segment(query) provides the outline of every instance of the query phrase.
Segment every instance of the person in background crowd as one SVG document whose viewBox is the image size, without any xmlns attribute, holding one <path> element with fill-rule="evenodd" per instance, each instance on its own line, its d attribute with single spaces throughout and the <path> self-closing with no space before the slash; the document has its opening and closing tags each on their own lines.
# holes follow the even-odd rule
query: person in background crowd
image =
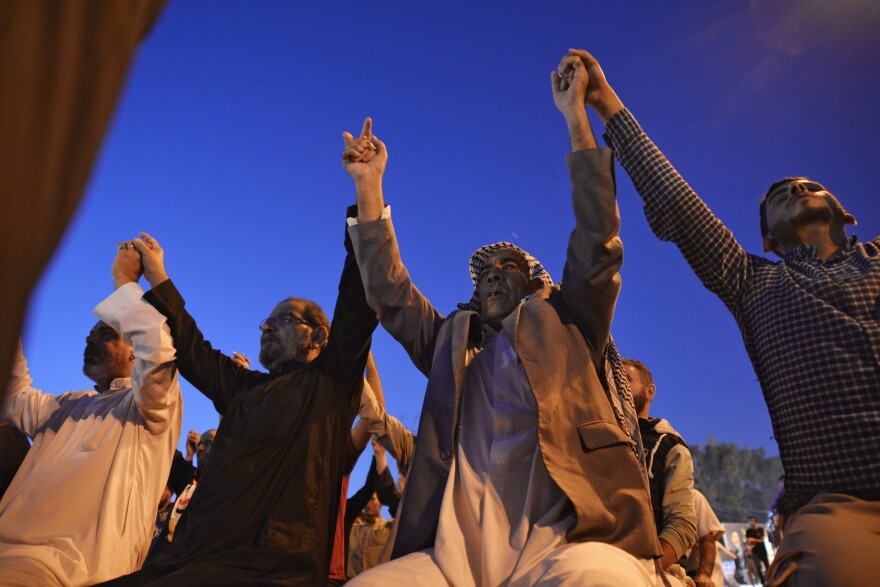
<svg viewBox="0 0 880 587">
<path fill-rule="evenodd" d="M 762 585 L 765 581 L 765 574 L 770 565 L 764 541 L 765 533 L 763 528 L 758 525 L 755 516 L 748 516 L 749 526 L 746 530 L 745 534 L 747 545 L 747 551 L 754 564 L 755 571 Z"/>
<path fill-rule="evenodd" d="M 351 430 L 347 446 L 344 474 L 341 486 L 328 579 L 328 585 L 333 586 L 343 585 L 346 581 L 347 537 L 351 525 L 349 504 L 352 500 L 347 497 L 351 473 L 362 453 L 370 441 L 371 436 L 369 430 L 370 422 L 384 412 L 384 398 L 379 377 L 372 354 L 370 353 L 367 360 L 366 373 L 358 411 L 358 420 Z M 355 512 L 360 511 L 361 506 L 355 506 Z"/>
<path fill-rule="evenodd" d="M 116 290 L 93 310 L 99 319 L 84 341 L 83 373 L 95 383 L 95 390 L 50 395 L 35 388 L 19 346 L 2 414 L 5 419 L 33 439 L 33 445 L 0 504 L 0 583 L 6 586 L 90 585 L 140 568 L 149 548 L 156 507 L 161 497 L 180 432 L 183 408 L 172 340 L 164 317 L 141 299 L 143 292 L 137 282 L 142 271 L 141 258 L 130 242 L 120 243 L 111 271 Z"/>
<path fill-rule="evenodd" d="M 374 456 L 365 486 L 348 500 L 349 512 L 358 514 L 347 521 L 347 533 L 349 544 L 347 560 L 347 577 L 351 578 L 379 564 L 389 538 L 391 527 L 391 521 L 381 518 L 381 505 L 396 509 L 399 502 L 400 496 L 388 469 L 385 449 L 374 438 L 372 444 Z"/>
<path fill-rule="evenodd" d="M 695 512 L 693 484 L 693 460 L 684 440 L 665 419 L 649 417 L 650 407 L 657 391 L 651 371 L 642 362 L 632 359 L 622 359 L 636 411 L 639 417 L 639 427 L 643 442 L 655 522 L 663 554 L 660 560 L 661 567 L 666 570 L 678 563 L 697 541 L 697 520 Z"/>
<path fill-rule="evenodd" d="M 175 530 L 182 517 L 186 512 L 190 502 L 196 490 L 200 476 L 206 467 L 210 457 L 216 434 L 216 429 L 211 429 L 201 434 L 197 443 L 196 460 L 197 464 L 189 481 L 180 491 L 175 492 L 177 497 L 170 511 L 165 529 L 160 538 L 164 539 L 166 544 L 155 551 L 151 551 L 149 560 L 168 551 L 169 547 L 167 544 L 173 542 Z"/>
<path fill-rule="evenodd" d="M 780 257 L 778 261 L 747 253 L 647 136 L 608 83 L 596 59 L 585 51 L 573 51 L 590 73 L 589 101 L 605 124 L 606 136 L 642 198 L 650 227 L 661 240 L 674 242 L 703 284 L 720 298 L 737 322 L 766 400 L 785 475 L 781 512 L 788 517 L 783 539 L 767 577 L 768 584 L 871 586 L 880 572 L 880 458 L 880 323 L 877 301 L 880 297 L 880 238 L 865 242 L 846 236 L 846 226 L 856 222 L 832 193 L 821 184 L 804 177 L 788 177 L 772 184 L 758 207 L 764 250 Z"/>
<path fill-rule="evenodd" d="M 705 497 L 700 491 L 694 489 L 694 497 L 697 522 L 697 543 L 690 551 L 684 566 L 688 576 L 692 578 L 696 587 L 724 587 L 723 571 L 720 558 L 717 552 L 718 541 L 724 534 L 724 529 Z"/>
</svg>

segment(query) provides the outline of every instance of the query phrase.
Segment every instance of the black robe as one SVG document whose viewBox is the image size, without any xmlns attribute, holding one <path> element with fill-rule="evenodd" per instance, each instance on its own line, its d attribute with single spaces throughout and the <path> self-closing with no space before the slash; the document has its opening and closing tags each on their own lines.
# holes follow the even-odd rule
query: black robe
<svg viewBox="0 0 880 587">
<path fill-rule="evenodd" d="M 308 365 L 292 364 L 276 375 L 244 369 L 206 342 L 173 284 L 166 280 L 143 297 L 167 317 L 175 345 L 180 373 L 209 398 L 223 417 L 216 435 L 210 462 L 200 476 L 199 487 L 178 527 L 169 554 L 151 561 L 139 572 L 108 583 L 115 585 L 145 585 L 154 580 L 163 585 L 324 585 L 327 579 L 350 429 L 358 408 L 366 360 L 377 321 L 375 312 L 368 306 L 350 243 L 346 236 L 346 256 L 327 348 Z"/>
</svg>

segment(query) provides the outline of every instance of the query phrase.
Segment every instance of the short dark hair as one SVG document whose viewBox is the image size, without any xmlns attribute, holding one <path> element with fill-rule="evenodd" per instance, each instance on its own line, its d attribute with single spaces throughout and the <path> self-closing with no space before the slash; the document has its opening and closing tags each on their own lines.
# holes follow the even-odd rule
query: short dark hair
<svg viewBox="0 0 880 587">
<path fill-rule="evenodd" d="M 785 177 L 772 183 L 759 203 L 761 236 L 764 237 L 770 235 L 770 231 L 766 216 L 766 208 L 765 210 L 766 201 L 769 196 L 777 187 L 793 181 L 809 181 L 808 178 L 801 176 L 793 176 L 789 177 Z"/>
<path fill-rule="evenodd" d="M 635 359 L 625 358 L 621 360 L 622 365 L 626 366 L 630 366 L 634 368 L 638 371 L 645 386 L 653 384 L 653 377 L 651 372 L 645 364 Z"/>
<path fill-rule="evenodd" d="M 321 347 L 322 351 L 329 341 L 330 323 L 322 307 L 316 302 L 312 300 L 300 297 L 290 296 L 281 302 L 295 302 L 303 304 L 302 319 L 311 325 L 318 327 L 323 327 L 327 330 L 328 334 Z"/>
</svg>

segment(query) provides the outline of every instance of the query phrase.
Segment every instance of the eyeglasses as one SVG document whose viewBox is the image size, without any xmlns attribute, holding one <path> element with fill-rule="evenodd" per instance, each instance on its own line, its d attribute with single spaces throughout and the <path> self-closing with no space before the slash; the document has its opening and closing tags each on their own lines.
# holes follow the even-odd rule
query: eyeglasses
<svg viewBox="0 0 880 587">
<path fill-rule="evenodd" d="M 273 315 L 260 322 L 259 327 L 262 331 L 263 326 L 277 327 L 293 322 L 305 325 L 312 327 L 316 327 L 316 325 L 292 314 L 293 313 L 287 313 L 285 314 Z"/>
</svg>

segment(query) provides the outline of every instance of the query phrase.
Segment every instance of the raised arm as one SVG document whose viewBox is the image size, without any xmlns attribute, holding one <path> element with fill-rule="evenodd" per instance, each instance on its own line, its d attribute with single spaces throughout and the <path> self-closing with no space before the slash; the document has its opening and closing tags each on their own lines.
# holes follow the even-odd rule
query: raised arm
<svg viewBox="0 0 880 587">
<path fill-rule="evenodd" d="M 619 271 L 622 261 L 622 244 L 618 236 L 619 218 L 615 197 L 612 153 L 607 149 L 598 149 L 585 109 L 585 100 L 591 79 L 581 60 L 575 56 L 569 55 L 562 58 L 556 71 L 550 73 L 554 100 L 568 127 L 572 151 L 567 157 L 570 174 L 575 225 L 569 240 L 561 290 L 566 307 L 575 319 L 586 340 L 592 347 L 598 360 L 602 356 L 608 340 L 613 313 L 620 287 Z"/>
<path fill-rule="evenodd" d="M 356 140 L 348 131 L 343 133 L 345 147 L 342 158 L 345 170 L 351 176 L 355 183 L 359 222 L 368 222 L 380 219 L 384 207 L 384 202 L 382 186 L 382 179 L 387 162 L 388 156 L 385 146 L 378 138 L 372 135 L 372 120 L 368 117 L 364 122 L 361 134 Z"/>
<path fill-rule="evenodd" d="M 575 56 L 567 55 L 562 58 L 556 70 L 551 73 L 551 86 L 555 105 L 565 119 L 570 137 L 571 151 L 575 152 L 584 149 L 594 149 L 598 146 L 585 110 L 586 97 L 589 81 L 588 73 L 580 59 Z"/>
<path fill-rule="evenodd" d="M 125 343 L 132 347 L 135 360 L 131 375 L 131 381 L 135 401 L 149 431 L 155 434 L 163 433 L 169 426 L 175 428 L 175 443 L 180 430 L 182 404 L 173 342 L 164 317 L 152 306 L 142 299 L 143 291 L 137 282 L 142 267 L 139 254 L 129 245 L 124 248 L 120 247 L 112 269 L 116 291 L 94 309 L 94 314 L 119 332 Z"/>
<path fill-rule="evenodd" d="M 360 398 L 360 403 L 357 415 L 359 418 L 356 423 L 351 432 L 351 441 L 358 455 L 363 451 L 370 440 L 373 433 L 373 428 L 384 421 L 385 416 L 384 407 L 376 397 L 368 376 L 363 383 L 363 389 Z"/>
<path fill-rule="evenodd" d="M 347 229 L 344 234 L 344 246 L 346 253 L 331 325 L 329 341 L 326 348 L 316 361 L 322 361 L 322 367 L 333 379 L 337 392 L 345 403 L 352 405 L 352 418 L 357 408 L 363 386 L 364 373 L 371 344 L 371 336 L 378 323 L 375 311 L 368 305 L 363 284 Z"/>
<path fill-rule="evenodd" d="M 385 449 L 389 451 L 397 463 L 397 468 L 400 474 L 404 475 L 408 474 L 413 454 L 414 454 L 416 437 L 400 421 L 390 414 L 386 414 L 384 434 L 378 435 L 378 441 Z"/>
<path fill-rule="evenodd" d="M 376 493 L 380 503 L 388 507 L 393 518 L 396 514 L 396 511 L 400 501 L 400 494 L 387 465 L 386 449 L 373 438 L 372 443 L 375 459 L 377 472 L 379 476 L 376 488 Z"/>
<path fill-rule="evenodd" d="M 42 424 L 53 413 L 59 408 L 59 400 L 54 396 L 43 392 L 33 387 L 33 381 L 29 373 L 26 360 L 23 353 L 20 339 L 13 360 L 13 365 L 6 400 L 3 407 L 2 417 L 29 437 L 33 439 Z"/>
<path fill-rule="evenodd" d="M 606 137 L 614 148 L 617 157 L 630 177 L 643 200 L 646 217 L 652 230 L 661 240 L 674 242 L 705 286 L 716 294 L 731 309 L 748 275 L 749 269 L 749 258 L 732 234 L 711 211 L 644 132 L 610 86 L 596 59 L 584 50 L 571 50 L 571 54 L 580 58 L 590 75 L 590 88 L 587 93 L 587 103 L 595 109 L 606 126 Z"/>
<path fill-rule="evenodd" d="M 366 422 L 369 428 L 359 434 L 375 434 L 380 445 L 391 453 L 397 464 L 399 472 L 406 475 L 413 452 L 415 439 L 412 433 L 398 420 L 387 413 L 378 370 L 372 352 L 367 362 L 366 381 L 361 401 L 360 422 Z M 354 429 L 351 437 L 355 439 Z"/>
<path fill-rule="evenodd" d="M 384 144 L 371 134 L 371 124 L 368 118 L 361 136 L 355 140 L 349 133 L 345 133 L 346 146 L 343 156 L 346 171 L 354 178 L 357 198 L 357 219 L 349 218 L 349 231 L 369 304 L 377 314 L 383 326 L 406 350 L 417 367 L 426 374 L 430 371 L 433 349 L 434 335 L 443 318 L 411 282 L 409 274 L 402 262 L 390 218 L 390 211 L 385 207 L 382 190 L 382 178 L 387 160 L 387 151 Z"/>
<path fill-rule="evenodd" d="M 142 239 L 134 239 L 133 244 L 142 257 L 144 265 L 144 276 L 152 288 L 142 297 L 166 318 L 176 351 L 177 365 L 182 375 L 197 389 L 212 401 L 218 413 L 222 414 L 241 383 L 255 377 L 263 377 L 267 375 L 244 369 L 229 357 L 212 347 L 199 330 L 192 316 L 186 311 L 184 301 L 165 271 L 164 262 L 164 251 L 156 239 L 145 233 L 141 233 Z"/>
<path fill-rule="evenodd" d="M 377 404 L 384 413 L 385 405 L 385 401 L 383 388 L 378 370 L 373 353 L 371 352 L 368 356 L 366 368 L 366 378 L 371 388 Z"/>
</svg>

